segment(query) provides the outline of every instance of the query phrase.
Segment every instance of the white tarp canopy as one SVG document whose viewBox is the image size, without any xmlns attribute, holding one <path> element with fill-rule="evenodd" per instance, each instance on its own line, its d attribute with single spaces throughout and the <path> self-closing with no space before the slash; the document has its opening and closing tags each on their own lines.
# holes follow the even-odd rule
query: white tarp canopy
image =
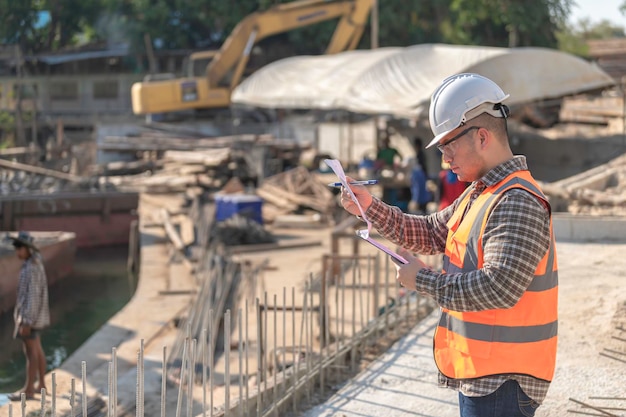
<svg viewBox="0 0 626 417">
<path fill-rule="evenodd" d="M 546 48 L 504 48 L 434 44 L 421 44 L 408 47 L 391 47 L 372 50 L 356 50 L 333 55 L 291 57 L 265 66 L 244 81 L 233 92 L 231 102 L 261 108 L 339 109 L 368 114 L 390 114 L 402 117 L 415 117 L 427 109 L 431 94 L 443 79 L 456 73 L 473 72 L 481 74 L 495 81 L 511 96 L 505 103 L 512 105 L 538 100 L 559 97 L 610 86 L 616 82 L 597 66 L 570 54 Z"/>
</svg>

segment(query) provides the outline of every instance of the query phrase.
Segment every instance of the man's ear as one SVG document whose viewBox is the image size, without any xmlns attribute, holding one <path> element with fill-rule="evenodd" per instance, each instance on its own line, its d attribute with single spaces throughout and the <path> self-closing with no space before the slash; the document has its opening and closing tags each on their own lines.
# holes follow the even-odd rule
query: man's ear
<svg viewBox="0 0 626 417">
<path fill-rule="evenodd" d="M 486 140 L 488 143 L 489 137 L 489 132 L 485 129 L 479 129 L 478 133 L 480 141 L 481 147 L 482 148 L 484 148 Z"/>
<path fill-rule="evenodd" d="M 490 141 L 494 139 L 492 134 L 491 133 L 491 132 L 486 129 L 479 129 L 478 132 L 478 136 L 480 139 L 480 145 L 481 149 L 483 149 L 488 145 Z"/>
</svg>

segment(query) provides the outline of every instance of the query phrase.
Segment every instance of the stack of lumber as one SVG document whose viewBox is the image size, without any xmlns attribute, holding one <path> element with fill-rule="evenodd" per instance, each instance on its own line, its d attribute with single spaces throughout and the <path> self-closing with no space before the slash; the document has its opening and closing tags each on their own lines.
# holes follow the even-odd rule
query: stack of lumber
<svg viewBox="0 0 626 417">
<path fill-rule="evenodd" d="M 199 149 L 192 151 L 179 151 L 175 150 L 165 151 L 162 159 L 151 166 L 160 168 L 135 175 L 122 175 L 103 178 L 107 183 L 115 185 L 119 189 L 131 189 L 136 191 L 153 192 L 182 192 L 188 188 L 197 186 L 206 187 L 219 187 L 227 174 L 226 163 L 230 157 L 231 148 L 216 148 L 214 149 Z"/>
<path fill-rule="evenodd" d="M 274 219 L 282 214 L 300 213 L 307 210 L 313 210 L 324 215 L 330 214 L 336 205 L 332 192 L 304 167 L 300 166 L 276 175 L 266 178 L 260 187 L 256 189 L 256 194 L 263 198 L 265 203 L 264 210 L 264 218 Z M 268 209 L 267 203 L 274 207 Z"/>
<path fill-rule="evenodd" d="M 622 38 L 614 38 L 610 39 L 605 39 L 591 40 L 587 41 L 589 56 L 594 59 L 601 68 L 617 81 L 621 80 L 626 74 L 626 39 Z"/>
<path fill-rule="evenodd" d="M 617 133 L 621 133 L 623 118 L 625 114 L 625 110 L 622 97 L 618 96 L 584 96 L 569 97 L 563 100 L 559 116 L 560 123 L 573 123 L 588 124 L 612 127 Z"/>
<path fill-rule="evenodd" d="M 95 167 L 93 173 L 107 177 L 103 181 L 121 188 L 137 191 L 160 192 L 178 192 L 189 186 L 198 186 L 210 189 L 220 189 L 231 177 L 238 177 L 245 183 L 255 182 L 259 178 L 281 171 L 284 163 L 291 164 L 298 159 L 301 150 L 300 145 L 293 141 L 278 140 L 269 135 L 243 135 L 219 137 L 171 136 L 175 133 L 183 132 L 163 132 L 144 132 L 137 136 L 116 137 L 107 136 L 98 145 L 99 150 L 129 153 L 140 160 L 128 162 L 114 162 Z M 271 172 L 267 167 L 273 164 L 280 165 L 277 169 Z"/>
<path fill-rule="evenodd" d="M 626 153 L 605 164 L 565 179 L 551 183 L 542 184 L 542 189 L 550 199 L 553 211 L 565 211 L 574 214 L 581 214 L 622 216 L 626 215 Z"/>
</svg>

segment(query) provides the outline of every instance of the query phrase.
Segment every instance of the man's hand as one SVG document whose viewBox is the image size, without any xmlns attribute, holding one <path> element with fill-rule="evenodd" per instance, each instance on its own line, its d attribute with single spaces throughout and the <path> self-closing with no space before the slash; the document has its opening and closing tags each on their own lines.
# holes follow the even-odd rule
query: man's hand
<svg viewBox="0 0 626 417">
<path fill-rule="evenodd" d="M 365 212 L 369 207 L 372 203 L 372 196 L 365 186 L 359 185 L 350 185 L 350 189 L 351 189 L 363 210 Z M 350 213 L 354 215 L 360 216 L 361 214 L 357 206 L 353 200 L 348 190 L 342 187 L 341 199 L 341 203 L 344 208 Z M 352 177 L 346 177 L 348 183 L 355 181 Z"/>
<path fill-rule="evenodd" d="M 418 272 L 422 269 L 428 267 L 425 263 L 418 258 L 414 257 L 410 252 L 404 249 L 397 250 L 402 257 L 408 261 L 408 264 L 401 265 L 395 264 L 397 272 L 396 278 L 402 287 L 416 291 L 416 277 Z"/>
<path fill-rule="evenodd" d="M 25 337 L 29 337 L 31 333 L 31 326 L 29 325 L 20 325 L 19 330 L 19 335 Z"/>
</svg>

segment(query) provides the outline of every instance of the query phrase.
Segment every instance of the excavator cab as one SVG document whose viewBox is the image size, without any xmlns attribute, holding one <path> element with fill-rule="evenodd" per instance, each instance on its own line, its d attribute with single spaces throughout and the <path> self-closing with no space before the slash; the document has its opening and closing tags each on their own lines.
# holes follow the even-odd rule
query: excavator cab
<svg viewBox="0 0 626 417">
<path fill-rule="evenodd" d="M 185 72 L 189 78 L 206 76 L 206 70 L 219 51 L 217 50 L 212 50 L 210 51 L 206 51 L 196 52 L 189 55 L 188 60 L 186 64 L 186 70 Z"/>
</svg>

